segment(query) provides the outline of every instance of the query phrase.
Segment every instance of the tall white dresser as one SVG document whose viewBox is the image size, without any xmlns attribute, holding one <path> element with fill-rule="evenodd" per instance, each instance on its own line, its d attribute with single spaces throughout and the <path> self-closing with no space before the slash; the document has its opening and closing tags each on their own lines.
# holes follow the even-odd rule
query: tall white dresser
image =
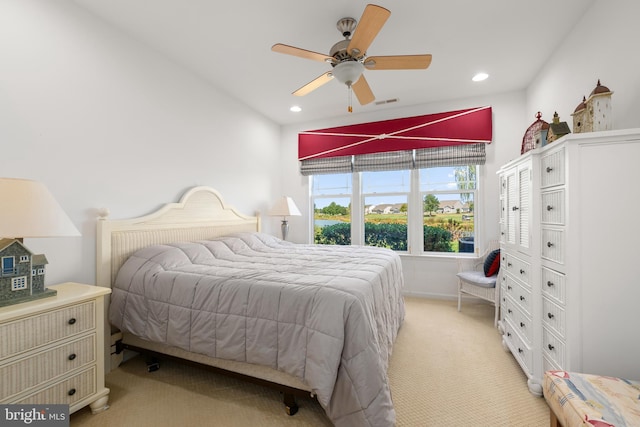
<svg viewBox="0 0 640 427">
<path fill-rule="evenodd" d="M 65 283 L 49 287 L 56 290 L 58 295 L 0 308 L 0 403 L 33 404 L 68 404 L 70 414 L 89 404 L 93 413 L 98 413 L 108 408 L 109 389 L 105 387 L 104 328 L 105 317 L 104 297 L 112 291 L 106 288 L 75 283 Z"/>
<path fill-rule="evenodd" d="M 540 149 L 536 149 L 505 165 L 499 170 L 501 214 L 501 329 L 505 348 L 512 352 L 529 379 L 528 386 L 533 394 L 542 394 L 542 377 L 546 370 L 556 369 L 635 379 L 640 379 L 640 282 L 636 274 L 640 265 L 640 228 L 637 217 L 640 212 L 640 194 L 637 177 L 640 172 L 640 129 L 568 135 Z"/>
</svg>

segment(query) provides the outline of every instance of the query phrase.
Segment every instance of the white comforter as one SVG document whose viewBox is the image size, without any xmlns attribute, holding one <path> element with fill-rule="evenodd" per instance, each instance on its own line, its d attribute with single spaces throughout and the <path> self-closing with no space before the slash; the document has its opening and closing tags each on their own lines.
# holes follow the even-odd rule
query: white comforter
<svg viewBox="0 0 640 427">
<path fill-rule="evenodd" d="M 403 279 L 400 258 L 394 251 L 372 247 L 303 245 L 289 243 L 265 234 L 247 233 L 210 241 L 155 246 L 142 249 L 128 259 L 119 272 L 114 286 L 109 313 L 111 323 L 120 329 L 143 338 L 214 357 L 265 365 L 298 377 L 311 387 L 329 417 L 336 426 L 392 426 L 396 421 L 388 384 L 387 369 L 393 343 L 404 317 L 404 303 L 401 294 Z"/>
</svg>

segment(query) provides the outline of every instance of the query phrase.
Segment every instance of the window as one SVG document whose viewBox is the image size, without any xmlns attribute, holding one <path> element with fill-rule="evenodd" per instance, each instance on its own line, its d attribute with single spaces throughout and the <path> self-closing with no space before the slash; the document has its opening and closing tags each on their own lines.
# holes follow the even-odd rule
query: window
<svg viewBox="0 0 640 427">
<path fill-rule="evenodd" d="M 11 279 L 11 290 L 14 291 L 27 289 L 27 277 L 25 276 L 19 276 L 21 277 L 16 277 Z"/>
<path fill-rule="evenodd" d="M 314 242 L 318 244 L 328 244 L 351 245 L 351 200 L 353 188 L 352 183 L 352 174 L 315 175 L 312 180 L 312 193 Z"/>
<path fill-rule="evenodd" d="M 13 256 L 8 256 L 6 257 L 2 257 L 2 274 L 6 275 L 13 274 L 14 274 L 15 262 L 15 260 Z"/>
<path fill-rule="evenodd" d="M 407 219 L 410 188 L 410 170 L 401 170 L 399 171 L 363 172 L 361 177 L 363 198 L 364 226 L 364 245 L 379 246 L 401 251 L 408 251 L 408 224 Z"/>
<path fill-rule="evenodd" d="M 455 166 L 453 167 L 440 167 L 423 169 L 419 170 L 420 194 L 424 227 L 423 252 L 474 252 L 475 224 L 475 206 L 477 182 L 476 166 Z"/>
<path fill-rule="evenodd" d="M 476 204 L 478 187 L 477 166 L 452 166 L 393 171 L 359 172 L 344 174 L 313 175 L 311 179 L 311 196 L 314 207 L 314 242 L 318 244 L 357 244 L 386 247 L 394 250 L 413 253 L 474 252 L 474 245 L 476 226 Z"/>
</svg>

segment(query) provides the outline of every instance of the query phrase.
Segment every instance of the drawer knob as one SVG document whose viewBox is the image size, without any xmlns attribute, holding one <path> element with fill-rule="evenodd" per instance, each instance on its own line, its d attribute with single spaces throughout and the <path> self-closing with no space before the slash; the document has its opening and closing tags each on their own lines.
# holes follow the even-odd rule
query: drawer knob
<svg viewBox="0 0 640 427">
<path fill-rule="evenodd" d="M 521 275 L 525 273 L 525 270 L 521 269 L 520 268 L 520 273 Z"/>
<path fill-rule="evenodd" d="M 71 325 L 72 325 L 76 323 L 76 319 L 75 318 L 71 318 L 68 320 L 68 324 Z"/>
<path fill-rule="evenodd" d="M 549 287 L 553 287 L 554 285 L 555 284 L 551 281 L 547 281 L 547 286 Z"/>
<path fill-rule="evenodd" d="M 520 322 L 520 327 L 524 328 L 525 326 L 526 325 L 522 322 Z"/>
<path fill-rule="evenodd" d="M 77 389 L 73 388 L 69 390 L 68 393 L 69 396 L 73 396 L 76 392 L 76 390 Z"/>
<path fill-rule="evenodd" d="M 549 312 L 548 314 L 548 318 L 551 319 L 555 318 L 554 317 L 554 314 L 553 314 Z"/>
<path fill-rule="evenodd" d="M 549 344 L 548 345 L 548 349 L 550 350 L 554 350 L 555 347 L 553 345 Z"/>
<path fill-rule="evenodd" d="M 550 248 L 553 246 L 554 246 L 554 244 L 550 242 L 547 242 L 547 247 Z"/>
<path fill-rule="evenodd" d="M 510 309 L 508 309 L 508 313 L 511 314 L 512 312 L 512 310 Z"/>
<path fill-rule="evenodd" d="M 69 355 L 68 358 L 69 361 L 72 361 L 77 357 L 75 353 L 73 353 Z"/>
<path fill-rule="evenodd" d="M 546 208 L 547 211 L 550 211 L 554 208 L 550 205 L 547 205 Z"/>
<path fill-rule="evenodd" d="M 525 299 L 525 297 L 521 295 L 520 298 L 521 301 L 524 301 Z"/>
<path fill-rule="evenodd" d="M 546 170 L 547 173 L 549 173 L 554 170 L 553 169 L 552 167 L 547 167 Z"/>
<path fill-rule="evenodd" d="M 518 348 L 518 352 L 521 353 L 523 353 L 524 349 L 523 351 L 521 348 Z"/>
<path fill-rule="evenodd" d="M 508 262 L 507 265 L 509 267 L 513 266 L 512 265 L 512 263 Z"/>
<path fill-rule="evenodd" d="M 519 208 L 517 206 L 513 206 L 512 209 L 512 211 L 517 211 Z"/>
<path fill-rule="evenodd" d="M 511 333 L 509 332 L 507 332 L 507 336 L 510 337 L 511 337 Z"/>
</svg>

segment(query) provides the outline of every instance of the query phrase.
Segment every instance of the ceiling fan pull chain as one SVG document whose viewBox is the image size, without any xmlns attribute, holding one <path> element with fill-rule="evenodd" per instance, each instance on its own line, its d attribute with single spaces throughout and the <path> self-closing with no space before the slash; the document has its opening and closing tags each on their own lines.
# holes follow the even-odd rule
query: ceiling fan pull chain
<svg viewBox="0 0 640 427">
<path fill-rule="evenodd" d="M 348 85 L 348 112 L 351 113 L 353 112 L 352 103 L 352 89 L 351 85 Z"/>
</svg>

